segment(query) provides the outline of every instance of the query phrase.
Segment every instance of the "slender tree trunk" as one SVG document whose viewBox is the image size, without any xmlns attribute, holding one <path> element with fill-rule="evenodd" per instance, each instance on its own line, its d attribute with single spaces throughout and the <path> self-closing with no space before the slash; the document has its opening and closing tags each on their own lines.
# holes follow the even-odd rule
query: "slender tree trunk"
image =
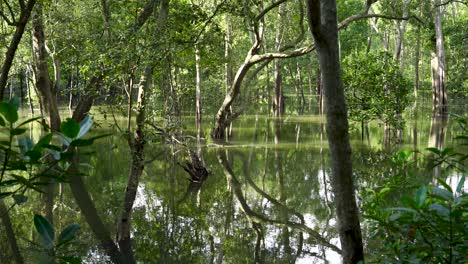
<svg viewBox="0 0 468 264">
<path fill-rule="evenodd" d="M 447 114 L 448 105 L 446 89 L 445 85 L 446 79 L 446 66 L 445 57 L 444 40 L 442 26 L 442 17 L 440 4 L 440 0 L 434 0 L 435 9 L 435 24 L 436 46 L 436 56 L 434 56 L 433 69 L 433 110 L 440 114 Z"/>
<path fill-rule="evenodd" d="M 335 199 L 338 227 L 341 242 L 343 263 L 357 263 L 364 260 L 362 237 L 359 219 L 359 214 L 354 194 L 354 187 L 352 171 L 351 152 L 348 129 L 347 113 L 341 76 L 338 42 L 338 33 L 336 11 L 336 0 L 321 1 L 319 0 L 307 0 L 307 12 L 310 29 L 316 44 L 322 72 L 322 76 L 324 91 L 327 122 L 327 133 L 331 156 L 332 180 L 332 186 Z"/>
<path fill-rule="evenodd" d="M 225 65 L 225 93 L 227 94 L 232 84 L 234 75 L 233 71 L 231 54 L 232 52 L 231 28 L 231 24 L 230 20 L 228 16 L 226 16 L 225 23 L 226 21 L 225 42 L 225 50 L 224 57 L 226 62 Z"/>
<path fill-rule="evenodd" d="M 25 76 L 24 71 L 25 70 L 21 69 L 19 74 L 20 86 L 19 84 L 20 93 L 20 97 L 21 107 L 23 107 L 25 103 L 25 96 L 23 87 L 24 87 Z"/>
<path fill-rule="evenodd" d="M 274 116 L 277 117 L 283 116 L 285 111 L 284 106 L 283 80 L 283 76 L 282 71 L 283 71 L 281 61 L 275 59 L 274 64 L 274 78 L 275 82 L 274 91 L 275 92 L 274 97 Z M 275 41 L 275 49 L 280 52 L 283 41 L 284 33 L 284 27 L 283 22 L 284 16 L 283 6 L 281 5 L 278 9 L 278 22 L 276 26 Z"/>
<path fill-rule="evenodd" d="M 200 52 L 197 44 L 195 44 L 195 51 L 196 81 L 196 125 L 197 135 L 200 135 L 202 119 L 202 98 L 201 83 L 201 79 L 200 58 Z"/>
<path fill-rule="evenodd" d="M 135 263 L 132 247 L 131 234 L 131 225 L 133 206 L 135 200 L 140 178 L 144 169 L 144 154 L 145 140 L 144 127 L 145 121 L 146 93 L 151 82 L 152 72 L 145 72 L 140 81 L 138 94 L 136 122 L 136 128 L 134 137 L 129 133 L 128 138 L 128 142 L 131 152 L 131 162 L 129 175 L 124 199 L 123 212 L 119 220 L 118 235 L 118 243 L 124 257 L 126 263 Z"/>
<path fill-rule="evenodd" d="M 103 34 L 107 42 L 109 42 L 111 38 L 110 23 L 110 16 L 111 16 L 109 8 L 109 2 L 108 4 L 107 0 L 100 0 L 100 3 L 103 21 Z"/>
<path fill-rule="evenodd" d="M 29 102 L 29 106 L 31 114 L 31 116 L 34 116 L 34 108 L 32 96 L 31 92 L 30 81 L 30 68 L 28 65 L 26 68 L 26 88 L 28 95 Z"/>
<path fill-rule="evenodd" d="M 420 27 L 418 24 L 416 35 L 416 45 L 415 49 L 414 68 L 415 73 L 414 78 L 414 92 L 413 92 L 415 99 L 415 101 L 417 101 L 419 86 L 420 79 L 419 72 L 420 66 L 419 68 L 420 56 L 420 44 L 421 40 L 420 35 Z"/>
<path fill-rule="evenodd" d="M 302 115 L 305 111 L 306 105 L 306 101 L 303 88 L 303 82 L 302 73 L 299 64 L 299 62 L 296 62 L 297 80 L 298 85 L 297 85 L 299 92 L 299 96 L 298 101 L 299 99 L 299 104 L 300 109 L 298 109 L 299 113 L 300 114 Z"/>
<path fill-rule="evenodd" d="M 38 3 L 35 8 L 32 19 L 32 29 L 33 51 L 33 55 L 36 72 L 35 76 L 36 78 L 36 86 L 39 93 L 40 102 L 48 117 L 48 124 L 52 131 L 60 131 L 60 116 L 57 105 L 57 100 L 52 87 L 52 83 L 50 79 L 47 58 L 47 54 L 45 44 L 45 40 L 42 7 L 42 3 Z M 44 205 L 42 209 L 43 213 L 49 221 L 51 223 L 53 223 L 53 211 L 55 191 L 55 185 L 53 179 L 49 178 L 43 178 L 43 181 L 47 183 L 43 188 L 43 199 Z"/>
<path fill-rule="evenodd" d="M 404 70 L 403 69 L 404 65 L 404 55 L 403 57 L 404 51 L 404 44 L 405 34 L 406 30 L 407 20 L 403 20 L 399 21 L 395 20 L 394 22 L 397 33 L 395 41 L 394 59 L 400 62 L 400 69 Z M 408 0 L 403 0 L 403 8 L 402 12 L 404 18 L 408 16 Z"/>
<path fill-rule="evenodd" d="M 60 118 L 55 95 L 53 92 L 52 85 L 49 74 L 49 70 L 47 60 L 47 54 L 45 46 L 45 40 L 42 10 L 42 4 L 38 4 L 33 15 L 32 22 L 33 52 L 36 71 L 36 86 L 39 92 L 40 101 L 48 116 L 50 128 L 54 131 L 60 131 Z"/>
<path fill-rule="evenodd" d="M 0 101 L 3 101 L 4 97 L 4 92 L 6 87 L 10 69 L 12 65 L 15 54 L 19 44 L 22 38 L 25 28 L 35 4 L 36 4 L 36 0 L 29 0 L 21 10 L 20 17 L 16 25 L 15 32 L 13 36 L 6 52 L 4 60 L 1 68 L 0 77 Z"/>
<path fill-rule="evenodd" d="M 317 67 L 315 82 L 316 82 L 316 84 L 317 102 L 319 114 L 322 115 L 323 115 L 324 98 L 324 94 L 322 80 L 322 76 L 320 66 Z"/>
<path fill-rule="evenodd" d="M 127 138 L 131 153 L 131 159 L 130 170 L 127 183 L 123 205 L 123 211 L 119 219 L 117 235 L 118 244 L 126 264 L 127 263 L 136 263 L 134 256 L 131 235 L 131 227 L 133 208 L 138 188 L 140 178 L 143 173 L 145 162 L 145 152 L 144 154 L 146 139 L 145 130 L 146 110 L 146 97 L 152 82 L 153 67 L 146 67 L 139 84 L 138 91 L 138 96 L 136 108 L 136 127 L 134 135 L 132 136 L 129 128 Z M 169 9 L 169 0 L 164 0 L 160 2 L 160 7 L 157 19 L 157 24 L 156 35 L 160 34 L 165 26 Z"/>
</svg>

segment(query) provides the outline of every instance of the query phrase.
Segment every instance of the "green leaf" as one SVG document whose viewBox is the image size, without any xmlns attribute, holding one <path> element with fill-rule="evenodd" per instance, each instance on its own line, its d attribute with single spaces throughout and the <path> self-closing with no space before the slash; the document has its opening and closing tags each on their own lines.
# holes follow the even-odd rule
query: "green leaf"
<svg viewBox="0 0 468 264">
<path fill-rule="evenodd" d="M 402 207 L 397 207 L 395 208 L 389 208 L 386 210 L 396 211 L 400 211 L 414 213 L 414 214 L 419 213 L 415 210 L 410 208 Z"/>
<path fill-rule="evenodd" d="M 47 219 L 40 215 L 35 214 L 34 217 L 34 224 L 36 229 L 40 235 L 42 243 L 43 246 L 47 249 L 52 249 L 54 245 L 54 240 L 55 234 L 53 226 L 50 223 Z"/>
<path fill-rule="evenodd" d="M 80 128 L 79 132 L 77 136 L 77 138 L 81 138 L 83 136 L 89 131 L 92 126 L 93 122 L 93 120 L 90 115 L 86 115 L 84 119 L 80 122 Z"/>
<path fill-rule="evenodd" d="M 37 150 L 46 146 L 49 145 L 52 139 L 53 135 L 54 134 L 50 133 L 46 135 L 39 139 L 39 141 L 35 144 L 34 149 Z"/>
<path fill-rule="evenodd" d="M 75 139 L 77 140 L 73 140 L 70 144 L 70 146 L 81 147 L 88 146 L 93 144 L 93 140 L 89 139 Z"/>
<path fill-rule="evenodd" d="M 20 205 L 26 203 L 28 201 L 28 197 L 22 194 L 14 194 L 16 195 L 12 195 L 12 197 L 17 205 Z"/>
<path fill-rule="evenodd" d="M 81 258 L 73 256 L 63 256 L 61 257 L 60 258 L 60 264 L 81 264 L 82 262 Z"/>
<path fill-rule="evenodd" d="M 24 121 L 17 126 L 18 127 L 20 127 L 24 125 L 35 121 L 38 120 L 42 119 L 44 117 L 33 117 L 35 118 L 31 118 Z"/>
<path fill-rule="evenodd" d="M 2 199 L 11 195 L 12 194 L 14 193 L 12 192 L 0 192 L 0 199 Z"/>
<path fill-rule="evenodd" d="M 429 207 L 429 210 L 434 211 L 436 211 L 439 215 L 444 216 L 448 216 L 450 214 L 450 210 L 442 205 L 437 203 L 433 204 L 432 203 Z"/>
<path fill-rule="evenodd" d="M 392 222 L 393 222 L 399 219 L 402 215 L 400 212 L 396 212 L 398 213 L 395 213 L 389 216 L 388 220 Z"/>
<path fill-rule="evenodd" d="M 435 186 L 431 186 L 431 194 L 435 197 L 445 201 L 451 201 L 453 198 L 453 194 L 448 191 L 444 189 Z"/>
<path fill-rule="evenodd" d="M 13 180 L 6 180 L 1 182 L 0 185 L 1 186 L 7 187 L 17 185 L 18 183 L 18 181 L 16 180 L 11 179 Z"/>
<path fill-rule="evenodd" d="M 44 192 L 36 187 L 36 185 L 35 187 L 31 181 L 20 175 L 18 175 L 12 174 L 11 176 L 15 178 L 18 182 L 29 188 L 33 189 L 39 192 Z"/>
<path fill-rule="evenodd" d="M 391 188 L 387 187 L 382 188 L 379 192 L 379 196 L 382 196 L 386 194 L 391 191 Z"/>
<path fill-rule="evenodd" d="M 42 157 L 42 153 L 39 151 L 34 149 L 32 150 L 31 150 L 25 153 L 25 156 L 29 157 L 31 162 L 36 162 Z"/>
<path fill-rule="evenodd" d="M 442 154 L 441 153 L 441 152 L 440 150 L 436 148 L 430 147 L 431 148 L 426 148 L 426 150 L 438 155 Z"/>
<path fill-rule="evenodd" d="M 463 175 L 460 180 L 457 186 L 456 191 L 456 192 L 461 194 L 462 193 L 465 182 L 465 175 Z"/>
<path fill-rule="evenodd" d="M 452 189 L 443 179 L 437 178 L 437 181 L 448 191 L 453 194 L 453 190 Z"/>
<path fill-rule="evenodd" d="M 69 225 L 63 229 L 58 238 L 58 242 L 57 247 L 58 247 L 67 243 L 74 239 L 77 231 L 81 228 L 80 227 L 78 224 L 71 224 Z"/>
<path fill-rule="evenodd" d="M 70 118 L 66 119 L 68 120 L 62 122 L 60 127 L 62 134 L 71 139 L 76 138 L 78 134 L 80 131 L 80 125 L 74 120 Z"/>
<path fill-rule="evenodd" d="M 10 129 L 10 134 L 13 135 L 20 135 L 27 131 L 27 129 L 23 128 L 15 128 L 11 130 Z"/>
<path fill-rule="evenodd" d="M 13 123 L 17 121 L 18 119 L 18 115 L 16 107 L 13 104 L 5 102 L 1 102 L 0 105 L 0 113 L 8 122 Z"/>
<path fill-rule="evenodd" d="M 0 126 L 5 127 L 6 124 L 4 119 L 1 115 L 0 117 Z"/>
<path fill-rule="evenodd" d="M 426 200 L 427 196 L 427 186 L 421 186 L 417 191 L 415 196 L 415 200 L 418 207 L 419 208 L 421 208 Z"/>
<path fill-rule="evenodd" d="M 417 203 L 416 202 L 416 201 L 409 197 L 406 197 L 406 196 L 402 198 L 401 201 L 403 204 L 404 205 L 411 208 L 417 209 L 419 208 Z"/>
<path fill-rule="evenodd" d="M 96 139 L 102 138 L 105 137 L 112 135 L 110 134 L 105 134 L 101 135 L 89 138 L 90 139 L 79 139 L 73 140 L 70 144 L 71 146 L 75 146 L 80 147 L 92 145 Z"/>
</svg>

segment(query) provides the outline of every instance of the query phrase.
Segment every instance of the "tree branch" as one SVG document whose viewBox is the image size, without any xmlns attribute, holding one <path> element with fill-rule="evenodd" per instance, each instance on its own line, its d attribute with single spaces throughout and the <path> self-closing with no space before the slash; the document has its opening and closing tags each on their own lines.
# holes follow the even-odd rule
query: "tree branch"
<svg viewBox="0 0 468 264">
<path fill-rule="evenodd" d="M 280 59 L 291 58 L 301 56 L 311 52 L 311 51 L 315 50 L 315 45 L 310 45 L 310 46 L 298 48 L 288 53 L 266 53 L 259 55 L 253 55 L 249 61 L 248 63 L 251 64 L 255 64 L 264 61 L 274 59 Z"/>
<path fill-rule="evenodd" d="M 213 19 L 217 14 L 221 8 L 226 2 L 226 0 L 220 3 L 220 4 L 216 6 L 215 10 L 211 16 L 208 19 L 205 23 L 202 28 L 197 35 L 197 37 L 195 39 L 194 43 L 198 43 L 198 41 L 208 25 L 212 22 Z"/>
<path fill-rule="evenodd" d="M 423 23 L 419 18 L 415 16 L 401 17 L 388 15 L 380 14 L 368 14 L 362 13 L 360 14 L 351 16 L 345 19 L 341 22 L 338 25 L 338 30 L 340 30 L 346 27 L 351 23 L 360 20 L 370 18 L 380 18 L 394 20 L 403 20 L 416 19 L 418 22 Z"/>
<path fill-rule="evenodd" d="M 468 2 L 464 1 L 453 0 L 449 0 L 445 2 L 435 6 L 436 7 L 444 6 L 451 3 L 460 3 L 464 5 L 468 5 Z"/>
<path fill-rule="evenodd" d="M 16 23 L 10 20 L 4 13 L 0 11 L 0 17 L 2 17 L 8 25 L 12 26 L 16 26 Z"/>
<path fill-rule="evenodd" d="M 3 1 L 7 7 L 9 11 L 12 18 L 13 25 L 16 25 L 17 24 L 14 13 L 11 6 L 8 1 L 4 0 Z"/>
<path fill-rule="evenodd" d="M 266 14 L 274 8 L 287 1 L 288 0 L 280 0 L 276 2 L 275 2 L 261 11 L 255 18 L 256 21 L 260 21 Z"/>
</svg>

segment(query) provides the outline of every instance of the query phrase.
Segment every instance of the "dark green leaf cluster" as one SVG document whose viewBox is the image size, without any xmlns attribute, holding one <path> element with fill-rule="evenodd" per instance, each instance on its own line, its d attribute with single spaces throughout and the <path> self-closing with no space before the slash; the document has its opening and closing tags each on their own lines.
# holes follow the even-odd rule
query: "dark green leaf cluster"
<svg viewBox="0 0 468 264">
<path fill-rule="evenodd" d="M 76 239 L 76 234 L 80 227 L 78 224 L 71 224 L 67 226 L 62 230 L 57 239 L 55 237 L 55 229 L 49 221 L 44 217 L 40 215 L 36 214 L 34 217 L 34 225 L 36 230 L 39 234 L 40 240 L 39 249 L 43 254 L 42 259 L 48 263 L 55 263 L 55 259 L 59 259 L 61 263 L 81 263 L 81 259 L 76 257 L 70 256 L 61 256 L 60 251 L 64 247 L 72 242 Z"/>
</svg>

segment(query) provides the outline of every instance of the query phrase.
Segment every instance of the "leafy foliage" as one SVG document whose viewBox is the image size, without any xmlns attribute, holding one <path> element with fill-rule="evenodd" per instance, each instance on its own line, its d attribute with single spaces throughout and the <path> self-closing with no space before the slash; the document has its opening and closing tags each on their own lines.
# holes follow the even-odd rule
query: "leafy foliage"
<svg viewBox="0 0 468 264">
<path fill-rule="evenodd" d="M 346 57 L 343 61 L 343 80 L 345 87 L 345 94 L 349 108 L 349 118 L 353 121 L 365 123 L 375 120 L 398 127 L 402 125 L 400 116 L 411 101 L 410 90 L 410 84 L 402 75 L 397 64 L 391 59 L 390 55 L 383 52 L 371 52 L 367 54 L 360 52 Z"/>
<path fill-rule="evenodd" d="M 378 244 L 374 252 L 369 252 L 371 261 L 390 263 L 464 263 L 468 260 L 465 254 L 468 250 L 466 221 L 468 216 L 468 197 L 465 187 L 465 173 L 464 162 L 467 154 L 459 153 L 450 147 L 440 150 L 436 148 L 428 148 L 427 151 L 431 153 L 430 159 L 435 161 L 434 166 L 446 165 L 446 167 L 461 173 L 458 183 L 454 189 L 443 179 L 437 178 L 436 183 L 421 186 L 417 189 L 412 197 L 404 196 L 397 207 L 384 208 L 388 203 L 390 196 L 408 186 L 400 186 L 389 184 L 377 191 L 372 191 L 365 194 L 368 198 L 364 203 L 365 218 L 369 224 L 370 233 L 370 239 Z M 407 164 L 410 158 L 410 152 L 401 152 L 394 157 L 401 164 Z M 462 136 L 457 138 L 465 141 L 460 143 L 460 147 L 466 143 L 466 138 Z M 460 119 L 462 126 L 464 119 Z"/>
<path fill-rule="evenodd" d="M 34 223 L 36 230 L 39 234 L 41 241 L 39 245 L 39 249 L 42 254 L 41 259 L 44 263 L 54 263 L 56 259 L 60 259 L 60 263 L 81 263 L 81 260 L 79 258 L 72 256 L 61 256 L 64 254 L 60 254 L 60 250 L 68 244 L 72 242 L 76 239 L 76 234 L 80 227 L 78 224 L 71 224 L 67 226 L 62 230 L 57 239 L 55 239 L 55 229 L 48 220 L 44 217 L 40 215 L 36 214 L 34 217 Z"/>
</svg>

